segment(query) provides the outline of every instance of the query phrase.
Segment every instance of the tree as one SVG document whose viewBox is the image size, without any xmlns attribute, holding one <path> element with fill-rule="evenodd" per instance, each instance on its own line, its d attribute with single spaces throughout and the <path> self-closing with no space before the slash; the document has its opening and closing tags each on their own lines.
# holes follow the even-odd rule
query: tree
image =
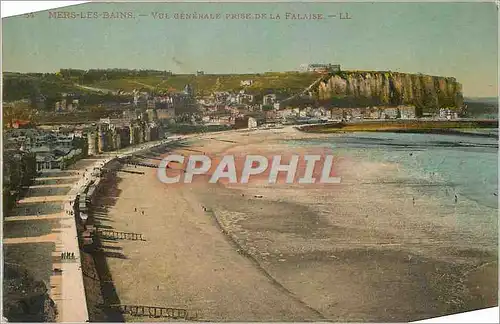
<svg viewBox="0 0 500 324">
<path fill-rule="evenodd" d="M 45 102 L 45 107 L 44 107 L 46 111 L 53 111 L 55 108 L 55 103 L 60 100 L 60 96 L 47 96 Z"/>
<path fill-rule="evenodd" d="M 38 101 L 38 97 L 36 93 L 32 92 L 31 94 L 30 92 L 30 99 L 29 97 L 30 103 L 30 108 L 34 110 L 36 110 L 38 108 L 37 105 Z"/>
<path fill-rule="evenodd" d="M 90 108 L 90 112 L 95 113 L 101 113 L 105 112 L 106 109 L 105 108 L 103 105 L 94 105 L 96 106 L 91 106 Z"/>
<path fill-rule="evenodd" d="M 22 105 L 18 104 L 11 104 L 13 105 L 4 106 L 3 111 L 3 117 L 5 121 L 12 129 L 14 120 L 18 119 L 23 120 L 33 121 L 34 117 L 34 111 L 28 107 L 23 107 Z"/>
</svg>

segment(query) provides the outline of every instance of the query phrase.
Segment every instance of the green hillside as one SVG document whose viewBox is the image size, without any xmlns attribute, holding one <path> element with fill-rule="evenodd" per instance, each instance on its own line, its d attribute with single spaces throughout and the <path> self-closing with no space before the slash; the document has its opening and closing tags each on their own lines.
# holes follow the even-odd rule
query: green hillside
<svg viewBox="0 0 500 324">
<path fill-rule="evenodd" d="M 255 83 L 246 88 L 248 93 L 260 94 L 267 92 L 297 93 L 308 86 L 318 78 L 317 74 L 310 73 L 288 72 L 282 73 L 244 74 L 223 74 L 217 75 L 213 74 L 196 76 L 191 74 L 164 76 L 128 77 L 118 79 L 106 80 L 84 84 L 87 86 L 112 90 L 116 90 L 121 89 L 125 91 L 131 91 L 134 89 L 152 89 L 156 88 L 159 91 L 182 91 L 186 84 L 190 84 L 195 88 L 197 95 L 208 95 L 215 91 L 238 91 L 242 89 L 240 82 L 244 80 L 251 80 Z"/>
<path fill-rule="evenodd" d="M 209 95 L 215 91 L 225 91 L 236 92 L 242 89 L 241 81 L 252 80 L 253 85 L 245 87 L 247 93 L 258 95 L 269 93 L 280 93 L 286 95 L 292 95 L 302 91 L 317 79 L 318 75 L 314 73 L 284 72 L 272 72 L 256 74 L 208 74 L 204 75 L 184 74 L 169 75 L 168 73 L 159 71 L 151 71 L 91 70 L 87 71 L 73 70 L 61 70 L 61 72 L 53 74 L 30 74 L 4 73 L 4 100 L 9 101 L 24 99 L 40 94 L 57 97 L 61 92 L 69 92 L 88 93 L 93 92 L 76 86 L 78 84 L 98 89 L 115 91 L 122 90 L 129 93 L 135 89 L 144 91 L 167 92 L 182 91 L 187 84 L 191 84 L 199 96 Z"/>
<path fill-rule="evenodd" d="M 59 78 L 54 74 L 30 74 L 8 73 L 3 73 L 3 101 L 12 101 L 31 98 L 42 94 L 47 97 L 56 96 L 63 92 L 74 92 L 80 90 L 69 81 Z"/>
</svg>

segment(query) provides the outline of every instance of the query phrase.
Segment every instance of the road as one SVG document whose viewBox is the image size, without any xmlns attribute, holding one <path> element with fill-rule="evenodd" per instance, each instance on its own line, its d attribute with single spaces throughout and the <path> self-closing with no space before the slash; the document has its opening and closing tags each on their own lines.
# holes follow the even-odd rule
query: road
<svg viewBox="0 0 500 324">
<path fill-rule="evenodd" d="M 109 93 L 113 93 L 114 91 L 109 89 L 105 89 L 93 87 L 86 86 L 78 84 L 74 84 L 74 86 L 87 90 L 94 91 L 94 92 Z"/>
</svg>

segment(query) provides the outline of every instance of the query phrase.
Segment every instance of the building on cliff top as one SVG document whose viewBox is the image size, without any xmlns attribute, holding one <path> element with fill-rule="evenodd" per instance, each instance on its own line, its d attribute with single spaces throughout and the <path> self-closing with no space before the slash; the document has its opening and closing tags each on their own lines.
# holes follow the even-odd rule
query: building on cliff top
<svg viewBox="0 0 500 324">
<path fill-rule="evenodd" d="M 301 71 L 306 72 L 340 72 L 340 65 L 338 64 L 327 64 L 317 63 L 313 63 L 311 64 L 301 65 Z"/>
</svg>

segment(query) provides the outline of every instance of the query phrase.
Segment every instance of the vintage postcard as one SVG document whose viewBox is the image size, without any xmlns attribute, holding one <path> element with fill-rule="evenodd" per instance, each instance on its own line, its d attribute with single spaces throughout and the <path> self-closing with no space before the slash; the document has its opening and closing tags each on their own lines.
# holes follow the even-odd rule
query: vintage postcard
<svg viewBox="0 0 500 324">
<path fill-rule="evenodd" d="M 2 123 L 3 322 L 409 322 L 498 307 L 498 6 L 493 2 L 93 2 L 2 17 Z M 485 322 L 486 318 L 473 316 L 471 320 Z"/>
</svg>

